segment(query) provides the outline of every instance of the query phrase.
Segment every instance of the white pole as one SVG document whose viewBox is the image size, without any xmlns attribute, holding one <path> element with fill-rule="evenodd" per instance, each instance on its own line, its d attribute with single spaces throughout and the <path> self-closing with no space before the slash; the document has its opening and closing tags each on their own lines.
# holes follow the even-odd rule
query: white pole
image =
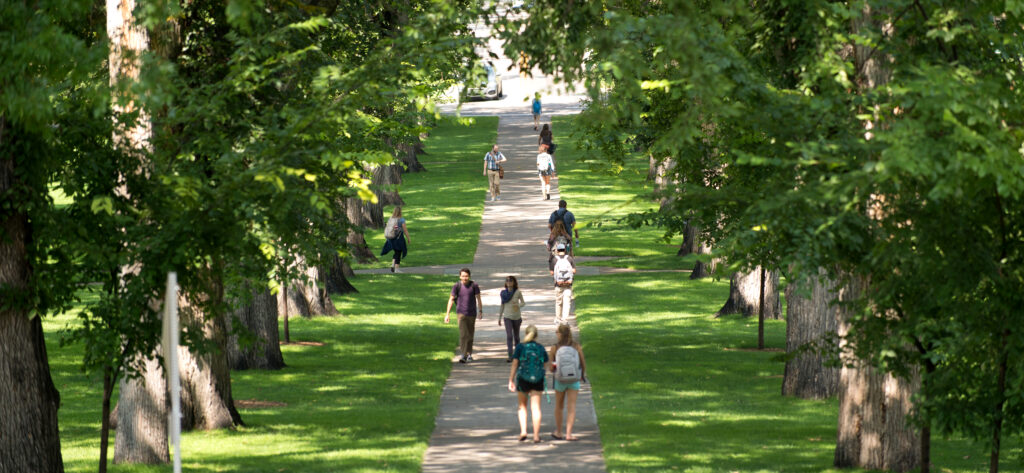
<svg viewBox="0 0 1024 473">
<path fill-rule="evenodd" d="M 180 391 L 181 390 L 177 351 L 180 329 L 178 319 L 178 289 L 176 272 L 168 272 L 165 306 L 164 331 L 164 356 L 167 368 L 168 381 L 171 403 L 171 410 L 168 416 L 168 435 L 173 447 L 173 473 L 181 473 L 181 459 L 180 438 L 181 434 Z"/>
</svg>

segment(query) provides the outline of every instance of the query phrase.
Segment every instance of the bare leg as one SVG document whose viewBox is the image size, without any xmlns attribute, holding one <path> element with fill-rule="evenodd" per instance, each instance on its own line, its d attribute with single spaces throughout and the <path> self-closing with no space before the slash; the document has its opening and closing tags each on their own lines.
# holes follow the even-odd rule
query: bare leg
<svg viewBox="0 0 1024 473">
<path fill-rule="evenodd" d="M 561 438 L 562 434 L 562 429 L 563 409 L 565 406 L 566 391 L 556 391 L 555 422 L 556 422 L 555 435 Z"/>
<path fill-rule="evenodd" d="M 578 393 L 578 390 L 566 390 L 567 404 L 566 440 L 577 438 L 572 435 L 572 430 L 575 418 L 576 405 Z"/>
<path fill-rule="evenodd" d="M 527 434 L 527 394 L 522 392 L 518 392 L 518 416 L 520 427 L 520 437 L 525 437 Z"/>
<path fill-rule="evenodd" d="M 531 391 L 530 396 L 533 420 L 533 438 L 535 442 L 540 442 L 540 429 L 542 416 L 541 409 L 541 391 Z"/>
</svg>

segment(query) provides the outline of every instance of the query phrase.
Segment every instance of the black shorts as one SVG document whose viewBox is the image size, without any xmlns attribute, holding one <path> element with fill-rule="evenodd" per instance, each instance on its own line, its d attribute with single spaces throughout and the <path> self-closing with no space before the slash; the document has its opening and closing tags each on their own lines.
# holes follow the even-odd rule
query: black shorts
<svg viewBox="0 0 1024 473">
<path fill-rule="evenodd" d="M 527 393 L 531 391 L 544 391 L 544 379 L 536 383 L 532 383 L 522 378 L 517 377 L 516 383 L 517 391 L 520 392 Z"/>
</svg>

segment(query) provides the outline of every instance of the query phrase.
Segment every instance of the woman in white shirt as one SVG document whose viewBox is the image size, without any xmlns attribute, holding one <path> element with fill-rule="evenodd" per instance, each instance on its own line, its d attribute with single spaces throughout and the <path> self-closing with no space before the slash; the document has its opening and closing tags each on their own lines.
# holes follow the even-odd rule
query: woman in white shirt
<svg viewBox="0 0 1024 473">
<path fill-rule="evenodd" d="M 555 174 L 554 162 L 551 155 L 547 153 L 547 145 L 542 143 L 539 147 L 539 153 L 537 156 L 537 169 L 541 180 L 542 188 L 542 199 L 550 199 L 550 182 L 551 176 Z"/>
</svg>

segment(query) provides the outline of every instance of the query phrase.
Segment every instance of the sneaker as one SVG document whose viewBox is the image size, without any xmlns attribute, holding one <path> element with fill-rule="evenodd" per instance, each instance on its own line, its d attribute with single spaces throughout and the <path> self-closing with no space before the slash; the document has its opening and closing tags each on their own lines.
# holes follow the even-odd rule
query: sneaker
<svg viewBox="0 0 1024 473">
<path fill-rule="evenodd" d="M 507 363 L 511 363 L 513 360 L 511 356 L 509 356 L 506 360 Z"/>
<path fill-rule="evenodd" d="M 499 196 L 495 197 L 496 202 L 497 201 L 500 201 L 500 199 L 501 201 L 500 196 Z"/>
<path fill-rule="evenodd" d="M 394 266 L 390 267 L 390 272 L 394 273 L 396 271 Z"/>
<path fill-rule="evenodd" d="M 464 356 L 459 359 L 459 363 L 465 363 L 467 362 L 467 358 Z"/>
<path fill-rule="evenodd" d="M 473 361 L 473 358 L 471 354 L 467 356 L 467 361 Z"/>
<path fill-rule="evenodd" d="M 550 200 L 550 193 L 547 193 L 546 196 L 546 200 Z"/>
<path fill-rule="evenodd" d="M 395 268 L 393 268 L 393 272 L 396 273 L 403 273 L 403 271 L 399 269 Z"/>
</svg>

